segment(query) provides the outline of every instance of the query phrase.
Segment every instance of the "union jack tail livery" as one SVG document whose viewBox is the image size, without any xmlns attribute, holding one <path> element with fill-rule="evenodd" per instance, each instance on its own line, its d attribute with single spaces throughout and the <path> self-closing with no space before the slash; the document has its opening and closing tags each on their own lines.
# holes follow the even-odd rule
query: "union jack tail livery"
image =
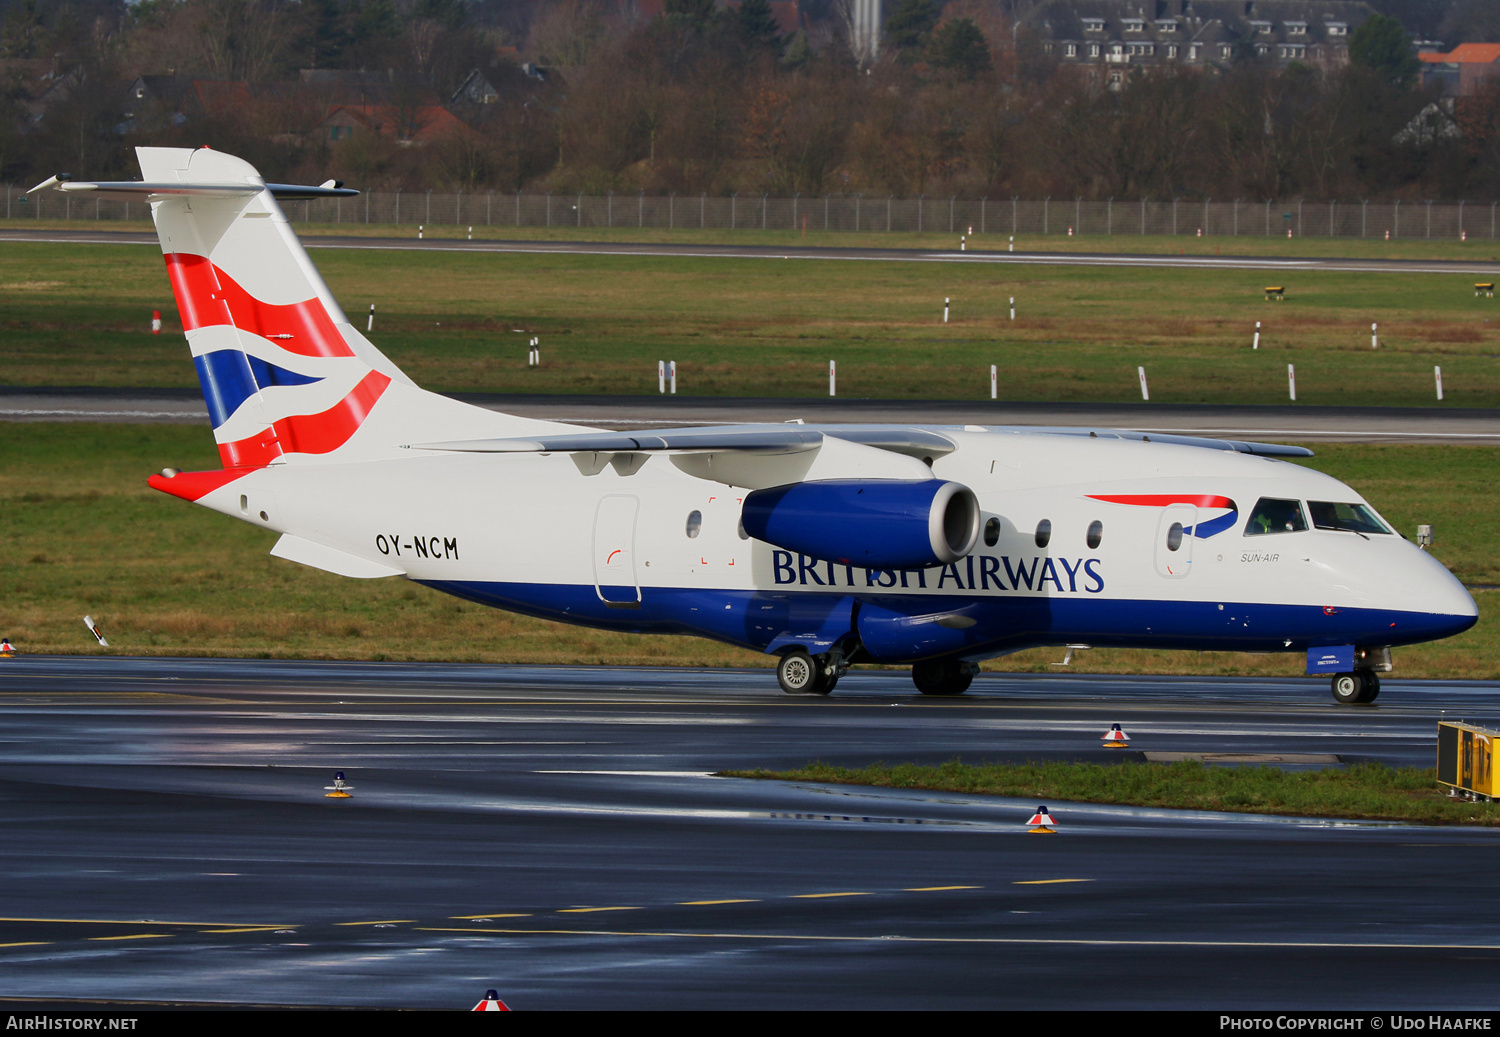
<svg viewBox="0 0 1500 1037">
<path fill-rule="evenodd" d="M 435 427 L 452 438 L 514 434 L 530 424 L 494 415 L 419 389 L 349 322 L 290 227 L 276 198 L 341 193 L 337 188 L 268 188 L 251 164 L 211 149 L 139 148 L 144 185 L 99 185 L 104 188 L 177 185 L 175 193 L 152 192 L 152 209 L 166 265 L 225 469 L 253 468 L 275 463 L 363 460 L 390 457 L 413 437 L 430 438 Z"/>
</svg>

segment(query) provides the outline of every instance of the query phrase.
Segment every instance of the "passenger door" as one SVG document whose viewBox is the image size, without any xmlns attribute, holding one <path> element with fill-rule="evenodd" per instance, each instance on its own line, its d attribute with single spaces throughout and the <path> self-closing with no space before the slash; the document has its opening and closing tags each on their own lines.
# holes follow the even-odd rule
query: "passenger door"
<svg viewBox="0 0 1500 1037">
<path fill-rule="evenodd" d="M 641 595 L 636 573 L 634 542 L 639 499 L 632 495 L 609 495 L 601 499 L 597 511 L 593 537 L 594 569 L 597 593 L 600 599 L 612 607 L 638 607 Z"/>
</svg>

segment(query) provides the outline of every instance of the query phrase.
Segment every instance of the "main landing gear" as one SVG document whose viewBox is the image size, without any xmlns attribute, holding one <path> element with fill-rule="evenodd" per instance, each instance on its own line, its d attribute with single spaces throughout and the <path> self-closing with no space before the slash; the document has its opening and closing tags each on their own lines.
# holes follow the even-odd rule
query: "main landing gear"
<svg viewBox="0 0 1500 1037">
<path fill-rule="evenodd" d="M 978 665 L 957 660 L 929 660 L 916 663 L 912 668 L 912 678 L 918 690 L 924 695 L 937 696 L 955 696 L 963 694 L 969 687 L 978 671 Z"/>
<path fill-rule="evenodd" d="M 1341 704 L 1369 704 L 1377 698 L 1380 688 L 1379 678 L 1374 670 L 1361 669 L 1350 673 L 1343 673 L 1333 676 L 1331 684 L 1333 697 Z"/>
</svg>

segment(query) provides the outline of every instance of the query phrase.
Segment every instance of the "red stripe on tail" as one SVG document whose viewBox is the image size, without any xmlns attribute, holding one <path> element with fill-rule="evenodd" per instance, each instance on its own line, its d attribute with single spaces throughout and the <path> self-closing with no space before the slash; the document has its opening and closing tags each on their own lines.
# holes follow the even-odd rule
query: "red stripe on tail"
<svg viewBox="0 0 1500 1037">
<path fill-rule="evenodd" d="M 344 444 L 362 424 L 391 381 L 390 377 L 372 370 L 339 403 L 325 411 L 310 415 L 294 415 L 278 420 L 268 429 L 256 436 L 218 446 L 225 468 L 265 465 L 286 452 L 318 454 L 331 452 Z"/>
<path fill-rule="evenodd" d="M 304 356 L 342 357 L 354 355 L 320 300 L 312 298 L 302 302 L 284 305 L 273 305 L 256 299 L 223 271 L 204 257 L 185 253 L 168 253 L 165 260 L 185 331 L 210 326 L 231 325 L 248 332 L 275 340 L 282 349 Z"/>
</svg>

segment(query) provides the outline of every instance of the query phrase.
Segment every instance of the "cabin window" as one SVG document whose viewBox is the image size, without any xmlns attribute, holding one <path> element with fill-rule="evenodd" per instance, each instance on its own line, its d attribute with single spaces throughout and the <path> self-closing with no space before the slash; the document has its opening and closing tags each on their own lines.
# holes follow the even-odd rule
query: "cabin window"
<svg viewBox="0 0 1500 1037">
<path fill-rule="evenodd" d="M 688 538 L 696 538 L 701 531 L 702 517 L 701 511 L 695 510 L 688 515 L 686 523 L 686 534 Z"/>
<path fill-rule="evenodd" d="M 1052 525 L 1049 519 L 1042 519 L 1037 526 L 1035 536 L 1035 543 L 1038 548 L 1046 548 L 1050 540 L 1052 529 Z"/>
<path fill-rule="evenodd" d="M 1268 498 L 1261 498 L 1254 507 L 1245 529 L 1245 536 L 1304 531 L 1308 528 L 1299 502 L 1295 500 Z"/>
<path fill-rule="evenodd" d="M 1181 547 L 1184 534 L 1184 527 L 1182 523 L 1178 522 L 1174 522 L 1168 530 L 1166 538 L 1166 545 L 1169 551 L 1177 551 Z"/>
<path fill-rule="evenodd" d="M 1094 520 L 1089 525 L 1086 536 L 1086 540 L 1087 546 L 1091 549 L 1097 549 L 1101 543 L 1102 537 L 1102 522 L 1098 520 Z"/>
<path fill-rule="evenodd" d="M 1308 506 L 1314 527 L 1318 529 L 1348 531 L 1367 534 L 1391 535 L 1392 531 L 1364 504 L 1309 501 Z"/>
<path fill-rule="evenodd" d="M 986 522 L 983 533 L 984 543 L 988 546 L 993 547 L 997 544 L 1001 527 L 1001 523 L 998 518 L 992 517 Z"/>
</svg>

